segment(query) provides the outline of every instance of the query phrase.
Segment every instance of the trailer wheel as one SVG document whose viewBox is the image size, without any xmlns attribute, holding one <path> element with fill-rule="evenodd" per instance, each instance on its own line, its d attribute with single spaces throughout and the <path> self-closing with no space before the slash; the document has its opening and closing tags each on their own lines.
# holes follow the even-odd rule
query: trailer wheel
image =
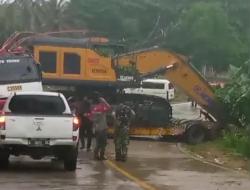
<svg viewBox="0 0 250 190">
<path fill-rule="evenodd" d="M 197 125 L 192 125 L 187 131 L 185 135 L 187 143 L 192 144 L 198 144 L 204 141 L 206 136 L 206 131 L 203 126 L 196 124 Z"/>
<path fill-rule="evenodd" d="M 220 128 L 217 126 L 213 126 L 215 127 L 210 128 L 207 133 L 207 136 L 208 140 L 213 140 L 220 136 L 221 134 Z"/>
</svg>

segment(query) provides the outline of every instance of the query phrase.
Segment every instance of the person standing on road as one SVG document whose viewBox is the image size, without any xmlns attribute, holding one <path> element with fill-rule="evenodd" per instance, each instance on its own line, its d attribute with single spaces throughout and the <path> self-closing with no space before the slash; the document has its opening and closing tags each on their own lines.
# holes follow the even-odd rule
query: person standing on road
<svg viewBox="0 0 250 190">
<path fill-rule="evenodd" d="M 127 157 L 128 146 L 129 142 L 129 129 L 131 122 L 135 115 L 135 112 L 128 106 L 124 104 L 120 104 L 113 113 L 115 119 L 114 132 L 114 136 L 115 152 L 115 156 L 117 161 L 126 161 Z"/>
<path fill-rule="evenodd" d="M 197 102 L 192 99 L 191 100 L 191 107 L 192 107 L 196 108 L 197 106 Z"/>
<path fill-rule="evenodd" d="M 76 101 L 74 97 L 72 96 L 71 96 L 67 98 L 67 101 L 69 105 L 70 109 L 71 110 L 74 115 L 76 111 L 75 102 Z"/>
<path fill-rule="evenodd" d="M 91 109 L 91 117 L 93 122 L 93 126 L 95 131 L 96 140 L 96 144 L 94 152 L 94 158 L 98 160 L 105 160 L 105 150 L 107 143 L 107 128 L 108 128 L 106 115 L 111 109 L 111 107 L 104 98 L 102 98 L 98 92 L 95 92 L 93 95 L 93 105 Z"/>
<path fill-rule="evenodd" d="M 81 149 L 84 149 L 85 147 L 85 135 L 87 138 L 87 150 L 88 152 L 91 151 L 92 135 L 93 135 L 92 128 L 92 122 L 90 118 L 90 112 L 91 104 L 87 96 L 85 96 L 82 101 L 82 125 L 80 129 L 80 135 L 81 145 L 82 145 Z"/>
<path fill-rule="evenodd" d="M 78 118 L 80 122 L 79 127 L 80 125 L 79 130 L 79 136 L 81 143 L 81 148 L 82 150 L 85 146 L 84 137 L 83 118 L 84 120 L 83 116 L 84 114 L 83 101 L 78 97 L 79 98 L 69 97 L 68 100 L 70 108 L 73 114 Z"/>
</svg>

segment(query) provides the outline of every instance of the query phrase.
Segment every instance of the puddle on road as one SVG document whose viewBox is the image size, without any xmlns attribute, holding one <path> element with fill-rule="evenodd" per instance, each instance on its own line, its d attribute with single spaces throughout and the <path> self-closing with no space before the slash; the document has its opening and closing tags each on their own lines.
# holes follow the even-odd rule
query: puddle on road
<svg viewBox="0 0 250 190">
<path fill-rule="evenodd" d="M 80 152 L 80 156 L 78 162 L 78 169 L 74 172 L 68 172 L 64 170 L 62 162 L 52 162 L 48 159 L 43 160 L 39 161 L 35 161 L 27 157 L 13 158 L 12 157 L 10 167 L 8 170 L 0 172 L 0 189 L 7 189 L 16 190 L 20 189 L 31 190 L 35 189 L 38 190 L 42 189 L 79 190 L 85 189 L 98 190 L 100 189 L 105 190 L 126 190 L 124 189 L 136 190 L 140 189 L 136 184 L 120 174 L 115 172 L 109 168 L 102 162 L 97 162 L 92 159 L 92 154 L 86 155 L 86 153 Z"/>
<path fill-rule="evenodd" d="M 174 104 L 172 105 L 173 111 L 173 116 L 174 118 L 183 119 L 199 119 L 200 113 L 200 109 L 198 106 L 197 108 L 191 107 L 191 102 L 185 102 L 187 103 L 182 103 Z"/>
</svg>

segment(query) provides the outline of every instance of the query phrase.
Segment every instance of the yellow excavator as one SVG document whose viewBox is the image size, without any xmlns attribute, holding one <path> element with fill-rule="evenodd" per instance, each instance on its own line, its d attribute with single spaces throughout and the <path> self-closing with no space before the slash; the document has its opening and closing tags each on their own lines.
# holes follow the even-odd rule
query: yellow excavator
<svg viewBox="0 0 250 190">
<path fill-rule="evenodd" d="M 142 79 L 160 74 L 177 86 L 191 98 L 199 104 L 206 111 L 205 115 L 210 121 L 172 121 L 167 124 L 167 127 L 161 126 L 152 130 L 148 129 L 147 132 L 141 127 L 134 126 L 131 130 L 131 135 L 152 135 L 157 134 L 160 130 L 161 136 L 176 135 L 183 135 L 187 137 L 191 143 L 196 143 L 215 133 L 216 126 L 223 124 L 225 120 L 225 116 L 223 108 L 217 100 L 210 85 L 192 65 L 187 57 L 167 50 L 156 47 L 122 54 L 118 51 L 114 51 L 114 46 L 116 50 L 122 48 L 113 44 L 106 38 L 94 37 L 86 37 L 81 39 L 77 39 L 57 37 L 53 37 L 45 35 L 33 35 L 30 37 L 16 44 L 18 44 L 27 49 L 32 53 L 36 61 L 41 64 L 43 80 L 44 84 L 51 85 L 60 85 L 74 87 L 77 89 L 87 89 L 91 86 L 101 89 L 115 89 L 137 81 Z M 120 72 L 121 68 L 132 68 L 136 71 L 134 75 L 129 77 L 133 81 L 125 82 L 120 80 L 128 77 Z M 12 51 L 18 47 L 13 45 Z"/>
<path fill-rule="evenodd" d="M 225 111 L 223 105 L 217 100 L 212 88 L 209 84 L 191 64 L 189 59 L 182 55 L 164 49 L 154 48 L 147 49 L 119 55 L 113 58 L 114 68 L 125 66 L 135 67 L 142 79 L 160 74 L 180 88 L 181 90 L 199 104 L 202 108 L 201 113 L 203 113 L 205 117 L 208 121 L 186 120 L 171 120 L 166 128 L 159 128 L 156 130 L 150 131 L 152 135 L 156 135 L 157 131 L 163 136 L 173 135 L 178 136 L 183 136 L 191 143 L 198 143 L 207 138 L 214 138 L 218 133 L 218 129 L 225 125 L 226 117 Z M 141 129 L 131 133 L 135 135 L 144 131 L 142 126 Z"/>
<path fill-rule="evenodd" d="M 147 49 L 119 55 L 113 58 L 113 63 L 116 68 L 120 66 L 135 66 L 137 71 L 140 73 L 141 78 L 145 78 L 160 74 L 180 88 L 183 92 L 189 96 L 211 115 L 207 115 L 209 118 L 211 120 L 223 122 L 225 119 L 223 112 L 222 107 L 216 98 L 212 88 L 209 84 L 195 68 L 191 64 L 188 58 L 182 55 L 163 49 L 155 48 L 150 48 L 152 49 Z"/>
</svg>

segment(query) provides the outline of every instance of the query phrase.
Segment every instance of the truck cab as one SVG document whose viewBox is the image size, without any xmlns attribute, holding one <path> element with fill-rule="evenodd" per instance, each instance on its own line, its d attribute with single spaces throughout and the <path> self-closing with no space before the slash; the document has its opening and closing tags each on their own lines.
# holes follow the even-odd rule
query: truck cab
<svg viewBox="0 0 250 190">
<path fill-rule="evenodd" d="M 8 97 L 11 93 L 23 91 L 40 91 L 40 93 L 43 89 L 42 87 L 42 83 L 41 72 L 39 66 L 34 60 L 31 56 L 20 56 L 13 55 L 9 56 L 1 56 L 0 59 L 0 98 L 3 99 Z"/>
</svg>

